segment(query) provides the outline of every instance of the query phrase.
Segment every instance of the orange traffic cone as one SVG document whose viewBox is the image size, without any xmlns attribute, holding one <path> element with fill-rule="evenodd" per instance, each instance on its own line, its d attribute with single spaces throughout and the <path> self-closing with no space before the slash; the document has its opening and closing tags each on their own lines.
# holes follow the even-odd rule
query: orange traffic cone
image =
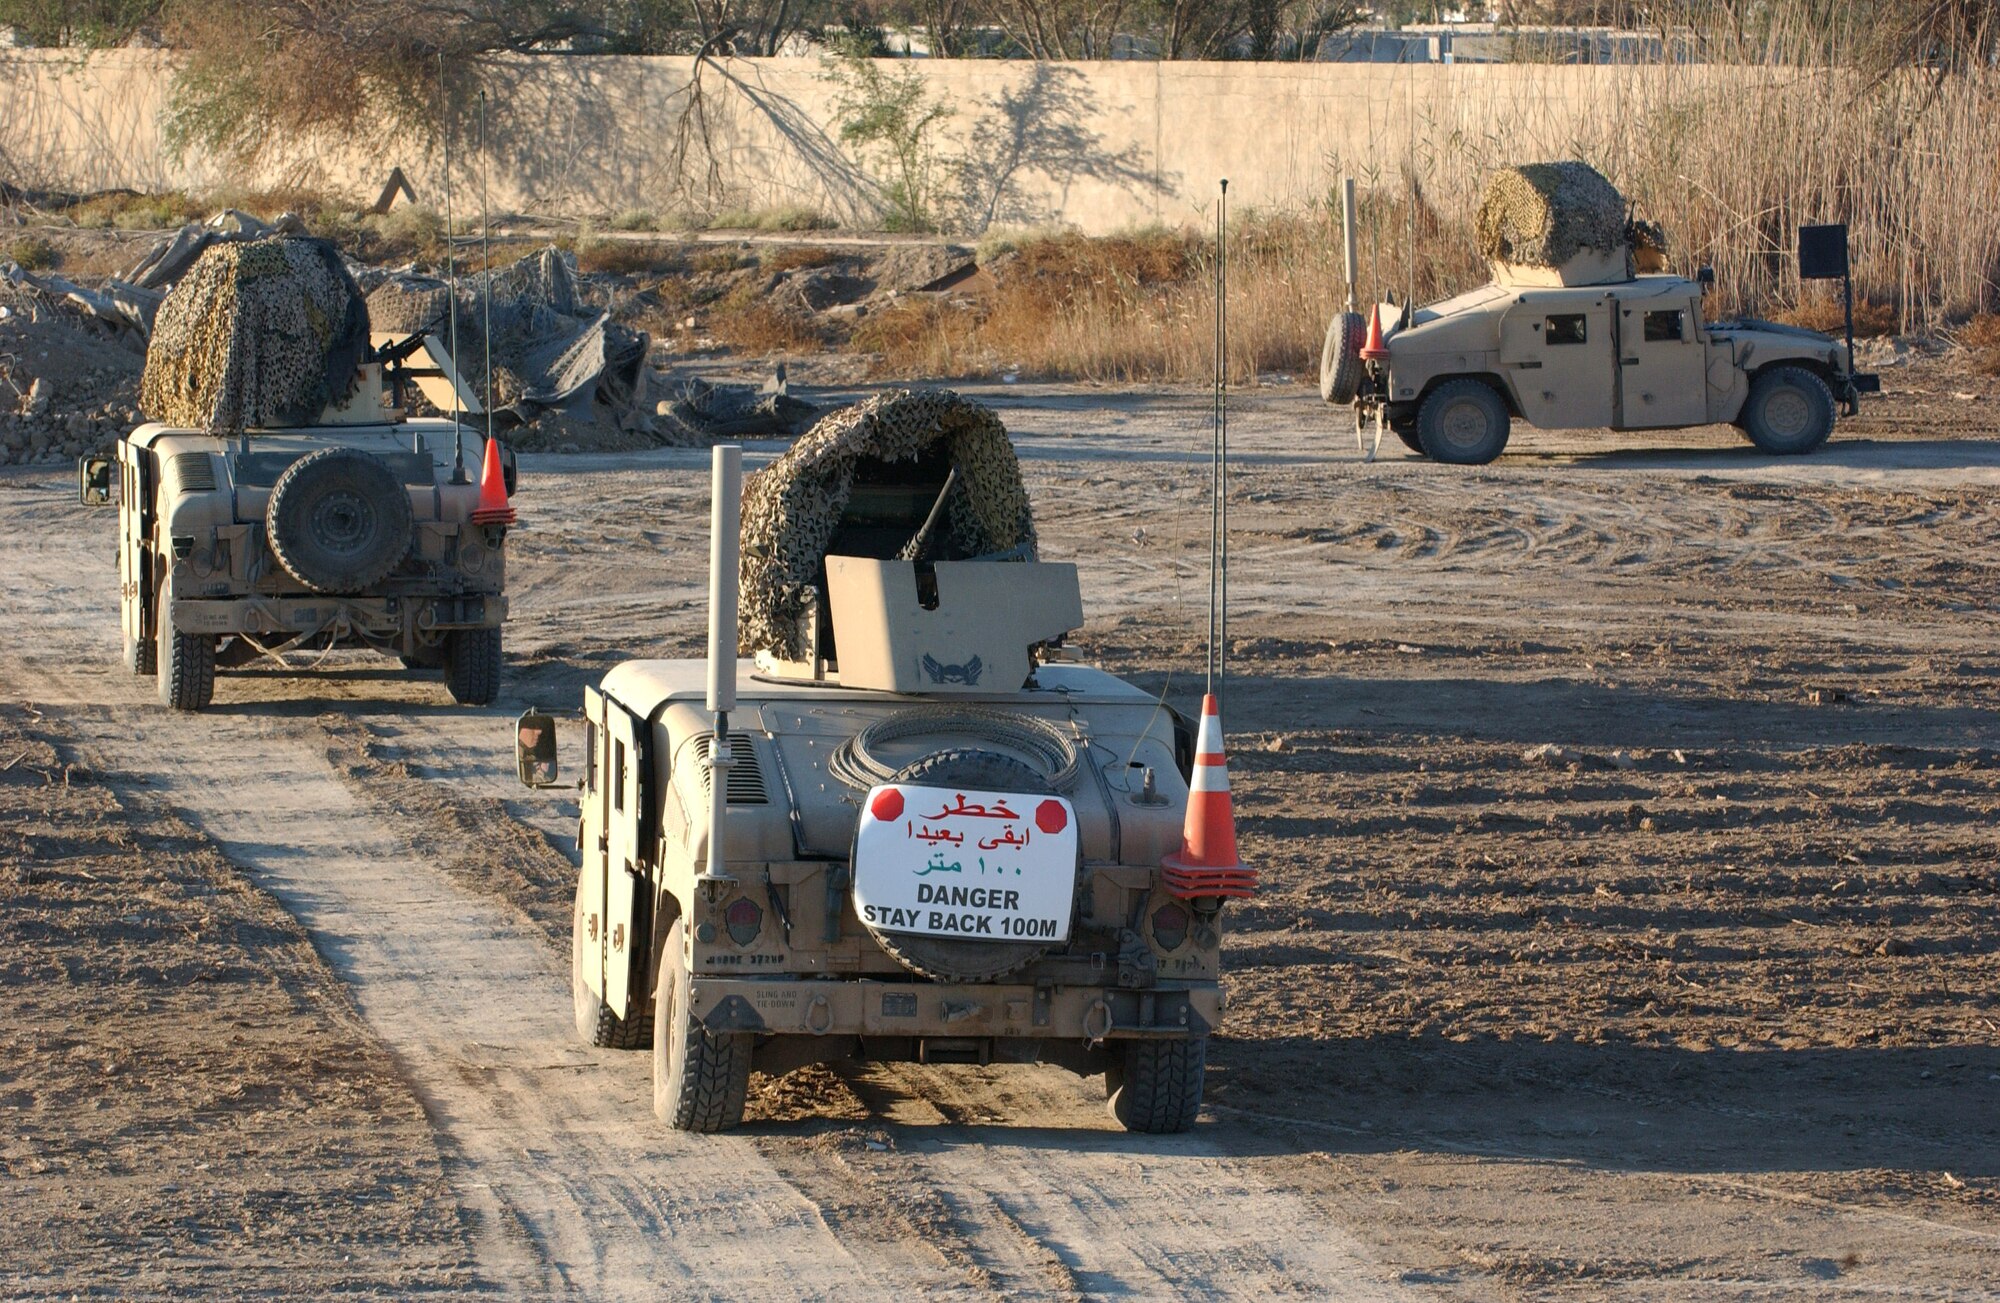
<svg viewBox="0 0 2000 1303">
<path fill-rule="evenodd" d="M 470 517 L 473 523 L 481 525 L 511 525 L 516 523 L 517 515 L 508 498 L 501 465 L 497 440 L 488 438 L 486 442 L 477 503 Z"/>
<path fill-rule="evenodd" d="M 1368 335 L 1359 353 L 1362 359 L 1370 361 L 1386 361 L 1390 355 L 1383 338 L 1380 317 L 1380 308 L 1378 304 L 1371 313 Z"/>
<path fill-rule="evenodd" d="M 1248 897 L 1255 892 L 1256 872 L 1240 864 L 1236 845 L 1232 805 L 1217 702 L 1212 693 L 1204 697 L 1181 849 L 1162 860 L 1162 879 L 1169 893 L 1184 899 L 1206 896 Z"/>
</svg>

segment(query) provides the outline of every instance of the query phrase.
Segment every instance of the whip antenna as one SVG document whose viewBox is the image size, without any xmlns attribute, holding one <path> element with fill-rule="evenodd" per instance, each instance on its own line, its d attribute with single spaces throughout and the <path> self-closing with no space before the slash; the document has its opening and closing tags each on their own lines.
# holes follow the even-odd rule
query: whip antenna
<svg viewBox="0 0 2000 1303">
<path fill-rule="evenodd" d="M 484 355 L 484 380 L 483 403 L 485 410 L 485 443 L 493 440 L 493 383 L 491 331 L 490 211 L 488 186 L 490 167 L 486 130 L 487 92 L 482 88 L 479 98 L 479 148 L 481 161 L 482 273 L 482 335 Z"/>
<path fill-rule="evenodd" d="M 451 416 L 453 425 L 454 463 L 452 484 L 467 483 L 464 463 L 462 433 L 459 425 L 460 409 L 458 390 L 458 285 L 455 262 L 451 169 L 451 130 L 448 95 L 446 89 L 444 54 L 438 54 L 438 74 L 440 121 L 443 161 L 443 192 L 445 208 L 447 277 L 449 292 L 449 318 L 447 328 L 447 346 L 452 366 L 451 387 L 453 398 Z"/>
<path fill-rule="evenodd" d="M 1227 178 L 1221 180 L 1216 229 L 1213 422 L 1214 428 L 1211 467 L 1211 529 L 1209 639 L 1207 663 L 1207 690 L 1220 705 L 1226 666 L 1227 612 L 1227 373 L 1229 361 L 1227 343 Z"/>
</svg>

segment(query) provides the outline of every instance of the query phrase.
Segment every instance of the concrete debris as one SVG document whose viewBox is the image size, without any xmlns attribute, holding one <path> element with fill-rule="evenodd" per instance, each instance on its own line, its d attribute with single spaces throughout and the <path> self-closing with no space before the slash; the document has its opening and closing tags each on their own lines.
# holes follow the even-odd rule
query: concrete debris
<svg viewBox="0 0 2000 1303">
<path fill-rule="evenodd" d="M 1523 753 L 1522 758 L 1525 763 L 1547 765 L 1564 765 L 1581 762 L 1584 757 L 1582 752 L 1559 744 L 1547 743 L 1531 748 Z"/>
</svg>

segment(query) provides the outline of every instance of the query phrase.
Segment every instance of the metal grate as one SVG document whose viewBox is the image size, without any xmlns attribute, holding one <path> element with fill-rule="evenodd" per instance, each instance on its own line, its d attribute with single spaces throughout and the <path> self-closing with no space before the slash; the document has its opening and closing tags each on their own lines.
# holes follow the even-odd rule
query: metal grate
<svg viewBox="0 0 2000 1303">
<path fill-rule="evenodd" d="M 172 455 L 171 468 L 183 490 L 188 492 L 213 491 L 216 487 L 213 463 L 209 454 L 204 452 L 185 452 Z"/>
<path fill-rule="evenodd" d="M 765 783 L 751 734 L 732 731 L 729 736 L 734 762 L 728 776 L 725 797 L 727 804 L 768 804 L 769 800 Z M 710 771 L 706 765 L 712 741 L 713 733 L 701 733 L 693 738 L 693 747 L 704 792 L 709 791 Z"/>
</svg>

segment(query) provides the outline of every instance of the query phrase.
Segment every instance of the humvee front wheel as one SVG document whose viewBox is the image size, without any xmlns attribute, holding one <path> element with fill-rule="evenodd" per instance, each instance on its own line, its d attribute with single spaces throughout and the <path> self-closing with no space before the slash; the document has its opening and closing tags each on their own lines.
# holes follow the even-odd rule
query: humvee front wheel
<svg viewBox="0 0 2000 1303">
<path fill-rule="evenodd" d="M 1501 454 L 1509 438 L 1510 413 L 1497 391 L 1483 381 L 1467 378 L 1444 382 L 1431 391 L 1419 408 L 1415 431 L 1421 451 L 1435 460 L 1450 464 L 1475 465 L 1489 463 Z"/>
<path fill-rule="evenodd" d="M 1122 1044 L 1118 1059 L 1106 1073 L 1108 1107 L 1114 1119 L 1129 1131 L 1148 1133 L 1179 1133 L 1192 1127 L 1198 1116 L 1205 1078 L 1206 1036 L 1182 1040 L 1134 1040 Z"/>
<path fill-rule="evenodd" d="M 595 939 L 587 937 L 580 898 L 573 907 L 572 944 L 572 982 L 574 1018 L 579 1037 L 587 1044 L 597 1048 L 644 1049 L 651 1043 L 652 1022 L 641 1008 L 632 1019 L 622 1018 L 611 1010 L 601 997 L 590 989 L 583 978 L 586 950 L 599 944 Z"/>
<path fill-rule="evenodd" d="M 677 920 L 668 932 L 655 1001 L 653 1040 L 654 1112 L 659 1119 L 675 1130 L 711 1133 L 729 1129 L 742 1121 L 752 1054 L 752 1037 L 744 1033 L 712 1033 L 692 1016 L 690 1001 L 691 974 L 686 970 L 684 920 Z"/>
<path fill-rule="evenodd" d="M 1390 426 L 1391 431 L 1408 450 L 1421 456 L 1425 453 L 1414 423 L 1406 422 L 1392 422 Z"/>
<path fill-rule="evenodd" d="M 470 705 L 489 705 L 498 694 L 502 660 L 502 632 L 499 628 L 455 629 L 447 635 L 445 651 L 448 690 L 455 702 Z"/>
<path fill-rule="evenodd" d="M 1833 395 L 1823 378 L 1803 367 L 1784 365 L 1765 370 L 1753 382 L 1738 421 L 1756 447 L 1771 454 L 1794 455 L 1810 452 L 1826 442 L 1833 429 L 1835 414 Z"/>
<path fill-rule="evenodd" d="M 171 709 L 190 712 L 204 708 L 212 702 L 216 662 L 217 641 L 213 635 L 184 634 L 174 630 L 171 621 L 172 586 L 170 581 L 161 584 L 156 623 L 157 636 L 154 656 L 156 684 L 160 702 Z"/>
</svg>

